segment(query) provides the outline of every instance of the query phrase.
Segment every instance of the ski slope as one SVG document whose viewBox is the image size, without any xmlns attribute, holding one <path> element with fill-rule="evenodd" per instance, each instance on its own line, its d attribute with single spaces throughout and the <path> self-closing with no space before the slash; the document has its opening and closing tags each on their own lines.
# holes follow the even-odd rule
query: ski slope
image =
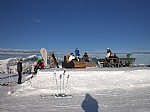
<svg viewBox="0 0 150 112">
<path fill-rule="evenodd" d="M 150 72 L 149 68 L 140 68 L 136 67 L 134 68 L 97 68 L 75 69 L 66 69 L 65 76 L 63 74 L 65 70 L 60 68 L 58 69 L 46 69 L 39 71 L 37 75 L 30 79 L 31 75 L 23 75 L 23 81 L 26 81 L 20 85 L 0 86 L 0 94 L 1 98 L 0 103 L 0 111 L 5 112 L 42 112 L 40 111 L 47 112 L 67 112 L 65 111 L 72 112 L 108 112 L 150 112 L 150 96 L 149 98 L 150 92 Z M 60 93 L 64 93 L 72 97 L 55 97 L 55 95 Z M 13 81 L 17 81 L 17 77 L 13 77 Z M 7 79 L 1 79 L 0 81 L 5 80 L 9 80 Z M 60 74 L 62 76 L 60 81 Z M 62 78 L 64 76 L 64 81 Z"/>
</svg>

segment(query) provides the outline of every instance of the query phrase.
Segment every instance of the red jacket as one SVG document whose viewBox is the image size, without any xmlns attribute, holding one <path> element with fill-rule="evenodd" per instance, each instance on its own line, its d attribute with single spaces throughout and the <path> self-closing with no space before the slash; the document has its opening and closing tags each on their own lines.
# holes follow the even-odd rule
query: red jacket
<svg viewBox="0 0 150 112">
<path fill-rule="evenodd" d="M 44 63 L 42 61 L 38 61 L 38 63 L 33 67 L 39 69 L 43 69 L 44 67 Z"/>
</svg>

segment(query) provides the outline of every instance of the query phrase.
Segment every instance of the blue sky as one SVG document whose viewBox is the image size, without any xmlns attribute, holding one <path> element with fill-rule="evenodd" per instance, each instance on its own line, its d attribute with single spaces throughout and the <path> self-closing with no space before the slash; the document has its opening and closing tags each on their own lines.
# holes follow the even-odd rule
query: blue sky
<svg viewBox="0 0 150 112">
<path fill-rule="evenodd" d="M 108 47 L 115 51 L 131 51 L 144 48 L 149 50 L 150 46 L 150 0 L 0 0 L 0 48 L 26 49 L 36 50 L 40 49 L 44 47 L 49 50 L 73 50 L 77 47 L 82 51 L 90 52 L 103 51 Z"/>
</svg>

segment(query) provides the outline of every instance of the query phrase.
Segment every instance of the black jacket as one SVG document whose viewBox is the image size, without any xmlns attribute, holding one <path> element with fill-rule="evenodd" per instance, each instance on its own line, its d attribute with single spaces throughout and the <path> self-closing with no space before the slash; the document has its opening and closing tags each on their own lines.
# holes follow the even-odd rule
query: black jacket
<svg viewBox="0 0 150 112">
<path fill-rule="evenodd" d="M 17 70 L 18 72 L 22 72 L 22 62 L 18 62 L 17 65 Z"/>
</svg>

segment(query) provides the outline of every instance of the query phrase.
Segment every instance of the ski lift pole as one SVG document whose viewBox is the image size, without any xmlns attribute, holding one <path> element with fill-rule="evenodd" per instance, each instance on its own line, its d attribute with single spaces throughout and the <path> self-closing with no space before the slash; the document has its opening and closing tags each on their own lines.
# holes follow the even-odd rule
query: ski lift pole
<svg viewBox="0 0 150 112">
<path fill-rule="evenodd" d="M 8 84 L 10 84 L 10 77 L 11 77 L 9 73 L 9 79 Z"/>
<path fill-rule="evenodd" d="M 9 74 L 9 81 L 8 82 L 9 84 L 13 82 L 13 78 L 11 74 Z"/>
</svg>

